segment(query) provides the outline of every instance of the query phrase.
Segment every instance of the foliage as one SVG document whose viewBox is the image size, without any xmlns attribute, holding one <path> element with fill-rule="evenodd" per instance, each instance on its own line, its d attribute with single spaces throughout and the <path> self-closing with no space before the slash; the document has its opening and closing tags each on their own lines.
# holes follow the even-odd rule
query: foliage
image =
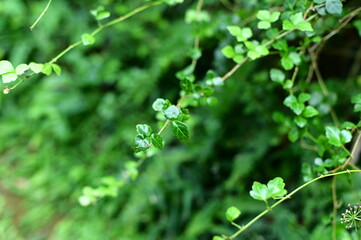
<svg viewBox="0 0 361 240">
<path fill-rule="evenodd" d="M 358 226 L 358 214 L 352 215 L 349 209 L 341 216 L 341 204 L 360 201 L 358 160 L 360 116 L 360 9 L 354 1 L 324 0 L 278 1 L 212 0 L 185 1 L 181 0 L 121 1 L 103 0 L 79 1 L 42 1 L 4 0 L 0 5 L 0 30 L 3 34 L 0 44 L 0 70 L 4 95 L 0 95 L 0 146 L 2 179 L 0 183 L 0 238 L 9 239 L 211 239 L 236 239 L 241 233 L 248 239 L 358 239 L 358 233 L 346 230 L 339 219 L 348 226 Z"/>
</svg>

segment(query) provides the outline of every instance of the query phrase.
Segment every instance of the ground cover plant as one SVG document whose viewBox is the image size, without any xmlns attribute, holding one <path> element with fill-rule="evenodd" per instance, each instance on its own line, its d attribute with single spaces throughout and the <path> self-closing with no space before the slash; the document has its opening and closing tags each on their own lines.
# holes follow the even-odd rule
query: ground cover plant
<svg viewBox="0 0 361 240">
<path fill-rule="evenodd" d="M 361 67 L 361 7 L 358 1 L 322 0 L 280 1 L 210 0 L 114 1 L 110 0 L 74 1 L 39 1 L 5 0 L 0 3 L 0 71 L 3 93 L 0 97 L 0 176 L 0 236 L 4 239 L 212 239 L 359 239 L 360 215 L 360 155 Z"/>
</svg>

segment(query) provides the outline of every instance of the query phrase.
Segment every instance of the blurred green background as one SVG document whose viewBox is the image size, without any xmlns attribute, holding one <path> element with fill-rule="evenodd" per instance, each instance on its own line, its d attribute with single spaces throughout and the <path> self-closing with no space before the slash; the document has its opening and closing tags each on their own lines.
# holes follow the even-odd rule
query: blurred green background
<svg viewBox="0 0 361 240">
<path fill-rule="evenodd" d="M 27 80 L 8 95 L 0 95 L 0 240 L 11 240 L 100 240 L 194 240 L 211 239 L 213 234 L 232 234 L 235 230 L 224 218 L 226 209 L 233 205 L 242 210 L 242 223 L 246 223 L 264 209 L 264 203 L 253 200 L 248 194 L 254 180 L 265 182 L 277 176 L 285 179 L 287 189 L 293 189 L 303 183 L 301 168 L 303 163 L 312 163 L 317 154 L 303 148 L 300 143 L 290 144 L 284 128 L 272 118 L 275 111 L 291 114 L 282 103 L 287 94 L 277 85 L 269 81 L 268 70 L 279 65 L 277 55 L 246 64 L 221 87 L 216 89 L 217 107 L 205 106 L 191 109 L 191 119 L 187 122 L 191 131 L 191 141 L 181 142 L 172 137 L 169 128 L 165 132 L 166 146 L 164 150 L 150 158 L 141 166 L 139 178 L 119 190 L 119 197 L 102 199 L 95 206 L 81 207 L 77 201 L 84 186 L 98 186 L 103 176 L 119 177 L 126 161 L 135 160 L 132 145 L 136 124 L 147 123 L 156 129 L 157 121 L 151 106 L 156 97 L 168 98 L 175 103 L 179 96 L 179 81 L 174 75 L 191 63 L 190 54 L 197 28 L 202 52 L 195 72 L 197 79 L 202 80 L 207 71 L 212 69 L 219 75 L 226 73 L 234 65 L 219 52 L 226 45 L 232 43 L 233 39 L 226 30 L 226 26 L 251 20 L 257 10 L 287 6 L 291 1 L 205 0 L 203 8 L 209 13 L 211 20 L 203 25 L 200 32 L 196 25 L 185 23 L 185 12 L 196 7 L 196 1 L 189 1 L 172 7 L 161 5 L 147 10 L 98 34 L 94 45 L 76 47 L 57 62 L 63 71 L 61 76 L 36 76 Z M 90 32 L 98 26 L 89 11 L 103 5 L 111 13 L 111 17 L 122 15 L 146 2 L 139 0 L 123 0 L 54 1 L 36 28 L 32 32 L 28 29 L 44 8 L 47 1 L 0 0 L 0 59 L 8 59 L 14 64 L 49 61 L 70 44 L 79 40 L 82 33 Z M 330 217 L 332 212 L 331 183 L 326 180 L 311 186 L 255 224 L 239 239 L 277 239 L 281 240 L 330 239 Z M 341 120 L 358 121 L 358 116 L 352 112 L 351 95 L 360 91 L 360 72 L 349 75 L 350 67 L 355 59 L 355 53 L 360 46 L 360 38 L 356 29 L 351 24 L 324 46 L 319 62 L 322 72 L 331 92 L 338 100 L 324 100 L 326 105 L 333 104 Z M 354 184 L 360 177 L 355 176 L 340 180 L 340 192 L 359 195 Z M 337 17 L 328 17 L 321 24 L 320 32 L 337 27 Z M 318 84 L 310 85 L 314 95 L 320 92 Z M 304 68 L 299 74 L 306 77 L 308 68 Z M 325 122 L 331 122 L 329 115 L 325 114 Z M 357 201 L 353 195 L 348 198 Z"/>
</svg>

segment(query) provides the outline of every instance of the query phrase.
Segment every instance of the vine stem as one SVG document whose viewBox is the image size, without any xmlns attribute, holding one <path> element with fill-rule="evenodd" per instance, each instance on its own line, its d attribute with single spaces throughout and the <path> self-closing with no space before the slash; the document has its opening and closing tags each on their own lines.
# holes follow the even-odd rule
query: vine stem
<svg viewBox="0 0 361 240">
<path fill-rule="evenodd" d="M 337 205 L 338 207 L 337 200 L 337 194 L 336 183 L 336 179 L 335 175 L 332 179 L 332 187 L 331 185 L 332 193 L 333 206 L 332 221 L 332 240 L 337 240 L 337 236 L 336 232 L 337 222 L 336 220 L 337 216 Z"/>
<path fill-rule="evenodd" d="M 131 17 L 136 14 L 145 10 L 151 7 L 162 4 L 162 1 L 155 1 L 146 4 L 135 9 L 130 12 L 111 21 L 103 25 L 101 25 L 89 35 L 94 36 L 100 32 L 104 29 L 121 22 Z M 54 63 L 60 58 L 72 49 L 76 47 L 81 44 L 82 44 L 82 41 L 78 41 L 70 45 L 56 56 L 49 62 L 50 64 Z"/>
<path fill-rule="evenodd" d="M 43 16 L 47 11 L 52 1 L 53 0 L 49 0 L 46 6 L 42 12 L 36 20 L 30 27 L 31 32 L 32 31 Z"/>
<path fill-rule="evenodd" d="M 238 231 L 228 238 L 228 239 L 233 240 L 252 225 L 258 220 L 268 213 L 274 208 L 280 204 L 288 199 L 290 199 L 293 195 L 309 185 L 321 179 L 339 175 L 355 173 L 361 173 L 361 170 L 344 170 L 346 171 L 337 172 L 324 175 L 320 175 L 320 176 L 309 181 L 300 186 L 288 194 L 271 206 L 258 215 L 247 224 L 244 226 Z"/>
</svg>

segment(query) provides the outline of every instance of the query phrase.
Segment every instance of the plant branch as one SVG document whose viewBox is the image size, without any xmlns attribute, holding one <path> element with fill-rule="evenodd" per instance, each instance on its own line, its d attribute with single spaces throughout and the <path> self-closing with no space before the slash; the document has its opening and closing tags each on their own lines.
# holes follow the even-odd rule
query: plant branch
<svg viewBox="0 0 361 240">
<path fill-rule="evenodd" d="M 295 194 L 304 188 L 313 183 L 324 178 L 325 178 L 346 174 L 357 173 L 361 173 L 361 170 L 347 170 L 345 171 L 337 172 L 324 175 L 320 175 L 320 176 L 309 181 L 305 183 L 288 194 L 267 209 L 258 215 L 247 224 L 244 226 L 238 231 L 228 238 L 229 239 L 233 240 L 252 225 L 258 220 L 268 213 L 274 208 L 280 204 L 288 199 L 289 199 Z"/>
<path fill-rule="evenodd" d="M 30 27 L 31 32 L 32 31 L 43 16 L 47 11 L 52 1 L 53 0 L 49 0 L 45 8 L 36 20 Z"/>
</svg>

